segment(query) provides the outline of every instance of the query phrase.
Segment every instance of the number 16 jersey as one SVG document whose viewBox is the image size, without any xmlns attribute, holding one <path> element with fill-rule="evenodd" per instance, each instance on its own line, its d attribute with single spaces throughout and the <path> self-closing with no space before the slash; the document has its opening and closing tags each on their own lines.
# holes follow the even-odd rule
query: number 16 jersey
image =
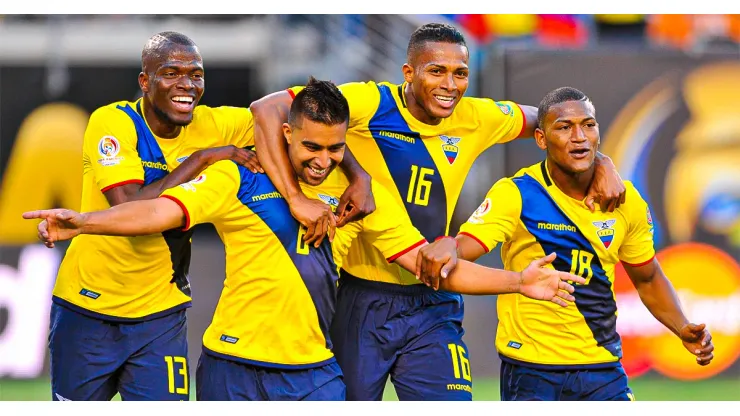
<svg viewBox="0 0 740 416">
<path fill-rule="evenodd" d="M 339 88 L 348 101 L 350 108 L 350 120 L 346 143 L 363 168 L 377 181 L 393 194 L 395 202 L 404 208 L 412 223 L 429 242 L 448 234 L 451 219 L 466 177 L 477 157 L 490 146 L 516 139 L 526 122 L 521 109 L 513 102 L 497 102 L 490 99 L 463 97 L 450 117 L 444 119 L 437 125 L 430 125 L 420 122 L 409 112 L 403 92 L 406 84 L 396 85 L 385 82 L 356 83 L 341 84 Z M 387 262 L 383 254 L 361 237 L 352 244 L 343 269 L 352 275 L 368 280 L 407 285 L 419 283 L 415 276 L 398 266 Z M 295 87 L 288 91 L 293 95 L 303 88 Z"/>
</svg>

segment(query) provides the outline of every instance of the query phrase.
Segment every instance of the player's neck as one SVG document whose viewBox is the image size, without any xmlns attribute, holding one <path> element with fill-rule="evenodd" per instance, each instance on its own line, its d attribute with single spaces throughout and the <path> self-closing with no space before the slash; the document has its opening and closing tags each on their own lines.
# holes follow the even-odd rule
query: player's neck
<svg viewBox="0 0 740 416">
<path fill-rule="evenodd" d="M 146 123 L 154 135 L 161 138 L 168 139 L 176 138 L 180 134 L 182 127 L 166 122 L 157 112 L 152 106 L 148 104 L 147 100 L 142 98 L 143 113 Z"/>
<path fill-rule="evenodd" d="M 422 106 L 418 104 L 414 95 L 410 84 L 406 82 L 403 92 L 405 104 L 409 112 L 414 118 L 423 123 L 429 125 L 436 125 L 441 124 L 442 118 L 436 118 L 429 116 Z"/>
<path fill-rule="evenodd" d="M 566 195 L 576 200 L 583 201 L 587 194 L 595 173 L 595 165 L 585 172 L 577 173 L 567 172 L 548 159 L 546 163 L 548 172 L 553 183 Z"/>
</svg>

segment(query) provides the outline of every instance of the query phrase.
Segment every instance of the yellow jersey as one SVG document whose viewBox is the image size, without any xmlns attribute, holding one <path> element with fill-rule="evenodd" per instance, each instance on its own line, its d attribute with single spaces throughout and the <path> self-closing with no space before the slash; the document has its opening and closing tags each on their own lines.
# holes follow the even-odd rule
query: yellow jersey
<svg viewBox="0 0 740 416">
<path fill-rule="evenodd" d="M 92 235 L 81 235 L 73 239 L 61 264 L 53 292 L 53 301 L 87 315 L 113 321 L 141 321 L 156 318 L 190 306 L 191 299 L 188 278 L 190 255 L 190 232 L 171 230 L 160 234 L 133 238 Z M 133 102 L 116 102 L 99 108 L 91 115 L 83 140 L 83 177 L 81 212 L 104 210 L 110 206 L 103 192 L 114 187 L 130 183 L 149 184 L 163 178 L 191 154 L 200 149 L 232 144 L 241 148 L 253 145 L 253 126 L 251 112 L 245 108 L 196 106 L 191 124 L 183 127 L 178 137 L 173 139 L 162 139 L 153 134 L 143 116 L 143 98 Z"/>
<path fill-rule="evenodd" d="M 428 241 L 434 241 L 437 237 L 447 235 L 454 210 L 466 177 L 477 157 L 493 144 L 509 142 L 519 136 L 526 123 L 522 112 L 516 103 L 505 101 L 498 102 L 487 98 L 463 97 L 450 117 L 444 119 L 437 125 L 427 125 L 414 118 L 407 108 L 403 92 L 406 84 L 396 85 L 385 82 L 357 82 L 340 85 L 339 88 L 348 101 L 350 109 L 350 119 L 346 142 L 360 164 L 370 175 L 392 193 L 394 203 L 404 208 L 406 216 Z M 377 249 L 361 240 L 351 246 L 345 271 L 354 276 L 369 280 L 406 285 L 419 283 L 412 274 L 394 264 L 388 264 Z M 303 88 L 295 87 L 288 90 L 293 96 Z"/>
<path fill-rule="evenodd" d="M 501 242 L 501 255 L 506 270 L 522 271 L 534 260 L 555 252 L 558 258 L 548 267 L 586 277 L 586 284 L 575 286 L 575 305 L 564 308 L 548 302 L 536 301 L 519 294 L 498 295 L 497 310 L 499 321 L 495 343 L 502 360 L 532 367 L 551 369 L 612 367 L 617 365 L 622 356 L 621 341 L 616 329 L 617 311 L 614 288 L 614 269 L 619 261 L 635 266 L 646 264 L 654 257 L 652 221 L 648 206 L 631 183 L 626 181 L 628 203 L 621 206 L 611 213 L 589 211 L 584 202 L 569 197 L 553 184 L 544 161 L 519 171 L 514 177 L 501 179 L 491 188 L 482 204 L 461 227 L 460 233 L 473 237 L 488 251 Z"/>
<path fill-rule="evenodd" d="M 378 209 L 360 221 L 350 223 L 337 230 L 332 244 L 326 238 L 318 248 L 304 243 L 302 238 L 306 231 L 292 216 L 288 205 L 266 174 L 256 174 L 230 161 L 223 161 L 210 166 L 195 180 L 167 190 L 161 196 L 174 200 L 182 207 L 187 219 L 186 230 L 198 223 L 212 222 L 226 247 L 226 276 L 222 293 L 210 324 L 203 335 L 203 345 L 207 353 L 234 361 L 271 368 L 294 369 L 318 367 L 334 360 L 329 332 L 334 313 L 339 269 L 352 241 L 359 237 L 371 244 L 389 260 L 425 242 L 423 236 L 401 215 L 402 209 L 392 203 L 390 194 L 377 183 L 372 183 Z M 307 196 L 321 200 L 335 208 L 342 193 L 350 183 L 340 169 L 335 169 L 320 186 L 300 185 Z"/>
</svg>

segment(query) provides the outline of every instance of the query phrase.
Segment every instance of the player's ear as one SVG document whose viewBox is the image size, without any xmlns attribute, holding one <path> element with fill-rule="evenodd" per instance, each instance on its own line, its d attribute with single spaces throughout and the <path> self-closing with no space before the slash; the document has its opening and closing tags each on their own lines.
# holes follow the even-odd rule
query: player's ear
<svg viewBox="0 0 740 416">
<path fill-rule="evenodd" d="M 534 132 L 534 136 L 537 146 L 542 150 L 546 150 L 547 148 L 547 143 L 546 143 L 544 131 L 541 128 L 537 127 Z"/>
<path fill-rule="evenodd" d="M 138 79 L 139 85 L 142 92 L 147 93 L 149 92 L 149 78 L 147 74 L 143 72 L 140 72 Z"/>
<path fill-rule="evenodd" d="M 289 146 L 291 144 L 292 138 L 292 130 L 289 124 L 284 122 L 282 126 L 283 130 L 284 136 Z"/>
<path fill-rule="evenodd" d="M 405 82 L 410 83 L 413 81 L 414 68 L 408 63 L 405 63 L 402 67 L 402 71 L 404 75 L 404 78 Z"/>
</svg>

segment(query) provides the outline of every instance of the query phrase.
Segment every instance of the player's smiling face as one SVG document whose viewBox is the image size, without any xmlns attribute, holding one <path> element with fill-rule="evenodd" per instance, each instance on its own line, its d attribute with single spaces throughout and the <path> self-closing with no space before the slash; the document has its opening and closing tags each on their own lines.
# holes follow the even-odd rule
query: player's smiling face
<svg viewBox="0 0 740 416">
<path fill-rule="evenodd" d="M 176 126 L 186 126 L 192 121 L 194 109 L 202 96 L 204 91 L 204 72 L 202 59 L 196 46 L 174 45 L 159 59 L 152 63 L 149 74 L 147 74 L 146 90 L 143 89 L 148 98 L 148 102 L 153 108 L 159 119 L 164 123 Z"/>
<path fill-rule="evenodd" d="M 599 127 L 595 117 L 595 110 L 593 104 L 589 101 L 569 101 L 551 106 L 544 119 L 544 130 L 538 128 L 535 132 L 535 138 L 539 147 L 547 150 L 548 158 L 561 169 L 569 173 L 579 173 L 586 172 L 593 166 L 600 142 Z"/>
<path fill-rule="evenodd" d="M 296 126 L 291 127 L 288 123 L 283 124 L 283 131 L 289 146 L 288 152 L 291 163 L 299 179 L 310 185 L 320 185 L 343 159 L 345 148 L 345 137 L 348 125 L 346 122 L 338 125 L 328 125 L 306 119 L 301 117 Z"/>
<path fill-rule="evenodd" d="M 406 95 L 408 108 L 414 117 L 427 124 L 437 124 L 444 118 L 450 117 L 468 87 L 468 50 L 465 46 L 453 43 L 443 42 L 428 42 L 415 55 L 410 63 L 405 64 L 403 68 L 405 81 L 409 83 L 412 96 Z"/>
</svg>

